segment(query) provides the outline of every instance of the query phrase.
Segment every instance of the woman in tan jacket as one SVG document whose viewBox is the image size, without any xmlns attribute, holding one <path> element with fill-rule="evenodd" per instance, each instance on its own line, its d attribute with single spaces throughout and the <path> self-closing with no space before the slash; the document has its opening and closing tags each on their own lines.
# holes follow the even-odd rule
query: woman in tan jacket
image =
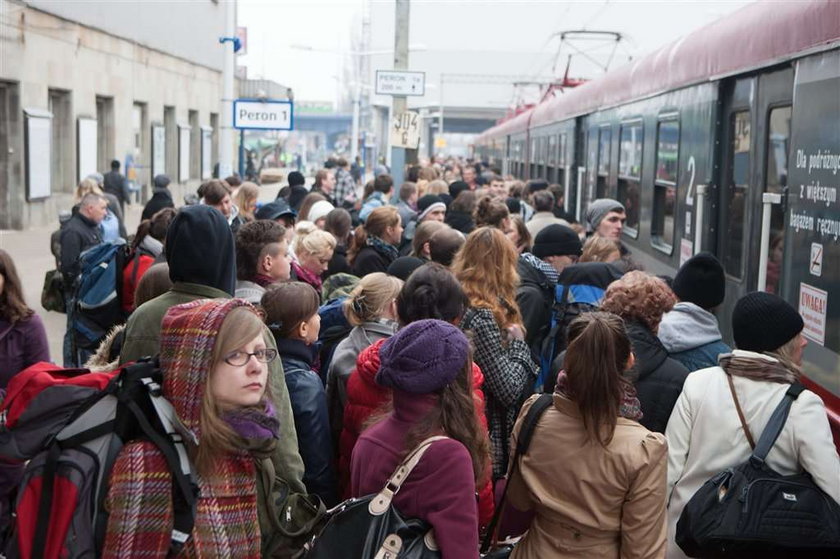
<svg viewBox="0 0 840 559">
<path fill-rule="evenodd" d="M 547 409 L 539 420 L 527 453 L 519 459 L 519 468 L 509 481 L 508 500 L 515 508 L 536 512 L 530 528 L 513 552 L 512 559 L 579 558 L 632 558 L 665 557 L 666 544 L 666 513 L 665 504 L 667 444 L 663 435 L 648 431 L 638 423 L 641 413 L 635 390 L 623 375 L 635 362 L 621 319 L 611 313 L 596 312 L 583 315 L 570 324 L 565 373 L 561 372 L 557 382 L 553 405 Z M 522 408 L 513 431 L 511 449 L 515 447 L 522 420 L 537 397 L 532 397 Z"/>
</svg>

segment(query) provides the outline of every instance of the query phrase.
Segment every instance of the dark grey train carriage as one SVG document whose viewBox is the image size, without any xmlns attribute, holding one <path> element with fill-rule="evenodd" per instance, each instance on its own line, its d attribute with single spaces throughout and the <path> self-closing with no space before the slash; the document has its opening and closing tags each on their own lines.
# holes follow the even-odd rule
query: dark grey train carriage
<svg viewBox="0 0 840 559">
<path fill-rule="evenodd" d="M 840 1 L 824 0 L 782 3 L 761 2 L 749 6 L 581 87 L 566 91 L 483 133 L 476 141 L 476 156 L 499 166 L 519 179 L 544 178 L 565 187 L 566 208 L 580 217 L 588 202 L 599 197 L 617 198 L 628 208 L 623 240 L 637 261 L 652 273 L 672 274 L 690 255 L 705 249 L 718 255 L 727 274 L 727 298 L 718 315 L 727 338 L 732 305 L 744 293 L 758 289 L 778 293 L 799 309 L 805 320 L 807 383 L 826 401 L 836 441 L 840 447 L 840 139 Z"/>
</svg>

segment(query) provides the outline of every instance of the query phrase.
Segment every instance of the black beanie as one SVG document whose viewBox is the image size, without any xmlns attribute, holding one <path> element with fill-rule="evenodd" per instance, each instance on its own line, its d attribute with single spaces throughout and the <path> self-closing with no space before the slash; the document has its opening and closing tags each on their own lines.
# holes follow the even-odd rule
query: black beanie
<svg viewBox="0 0 840 559">
<path fill-rule="evenodd" d="M 714 255 L 706 252 L 702 252 L 688 259 L 680 268 L 672 283 L 672 288 L 680 301 L 692 303 L 706 310 L 716 307 L 723 302 L 725 295 L 725 277 L 723 267 Z"/>
<path fill-rule="evenodd" d="M 387 274 L 398 278 L 404 281 L 418 268 L 426 262 L 420 258 L 409 256 L 402 256 L 394 260 L 387 269 Z"/>
<path fill-rule="evenodd" d="M 736 347 L 743 350 L 757 352 L 772 351 L 777 349 L 791 340 L 803 330 L 804 324 L 803 320 L 797 311 L 783 299 L 776 295 L 764 292 L 752 292 L 739 299 L 734 308 L 732 318 L 732 326 Z"/>
<path fill-rule="evenodd" d="M 540 258 L 544 258 L 548 256 L 579 256 L 582 251 L 582 245 L 579 237 L 577 233 L 569 227 L 558 224 L 552 224 L 542 229 L 537 235 L 531 252 L 536 256 Z"/>
<path fill-rule="evenodd" d="M 453 181 L 449 186 L 449 193 L 453 200 L 457 198 L 458 194 L 464 191 L 469 190 L 469 186 L 466 182 L 462 181 Z"/>
</svg>

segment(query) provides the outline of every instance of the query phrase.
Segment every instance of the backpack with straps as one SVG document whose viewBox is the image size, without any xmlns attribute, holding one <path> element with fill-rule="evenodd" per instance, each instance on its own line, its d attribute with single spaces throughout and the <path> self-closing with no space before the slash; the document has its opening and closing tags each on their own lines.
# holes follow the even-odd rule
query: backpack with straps
<svg viewBox="0 0 840 559">
<path fill-rule="evenodd" d="M 197 488 L 182 434 L 188 432 L 182 428 L 173 408 L 161 394 L 162 375 L 155 361 L 144 360 L 110 372 L 90 372 L 85 369 L 62 369 L 44 362 L 33 365 L 11 378 L 0 411 L 0 460 L 27 464 L 13 503 L 13 519 L 5 545 L 7 559 L 69 559 L 100 556 L 107 527 L 107 512 L 104 508 L 111 470 L 120 451 L 127 442 L 147 439 L 163 454 L 173 477 L 173 529 L 171 534 L 170 557 L 178 554 L 191 535 L 194 522 Z"/>
<path fill-rule="evenodd" d="M 689 557 L 786 558 L 799 554 L 811 558 L 840 556 L 840 505 L 818 487 L 807 472 L 786 476 L 779 474 L 767 465 L 766 458 L 784 427 L 792 404 L 805 389 L 802 384 L 792 384 L 774 411 L 747 461 L 717 474 L 704 483 L 684 507 L 676 526 L 676 543 Z M 753 439 L 737 398 L 731 378 L 727 375 L 742 427 L 752 447 Z"/>
</svg>

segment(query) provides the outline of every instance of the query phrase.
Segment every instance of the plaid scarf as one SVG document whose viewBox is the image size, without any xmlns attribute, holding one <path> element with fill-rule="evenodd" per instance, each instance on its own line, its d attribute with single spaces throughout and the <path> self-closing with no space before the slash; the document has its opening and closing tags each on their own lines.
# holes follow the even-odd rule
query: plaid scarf
<svg viewBox="0 0 840 559">
<path fill-rule="evenodd" d="M 618 416 L 634 421 L 640 421 L 643 416 L 635 387 L 629 381 L 622 377 L 622 383 L 623 391 Z M 575 401 L 569 394 L 567 383 L 567 376 L 565 371 L 561 370 L 558 376 L 555 388 L 555 392 L 570 400 Z"/>
<path fill-rule="evenodd" d="M 313 287 L 320 294 L 323 282 L 322 278 L 318 275 L 302 267 L 299 263 L 293 262 L 292 267 L 298 280 L 306 283 Z"/>
<path fill-rule="evenodd" d="M 366 240 L 366 244 L 392 261 L 399 257 L 399 253 L 396 247 L 375 236 L 368 236 Z"/>
</svg>

